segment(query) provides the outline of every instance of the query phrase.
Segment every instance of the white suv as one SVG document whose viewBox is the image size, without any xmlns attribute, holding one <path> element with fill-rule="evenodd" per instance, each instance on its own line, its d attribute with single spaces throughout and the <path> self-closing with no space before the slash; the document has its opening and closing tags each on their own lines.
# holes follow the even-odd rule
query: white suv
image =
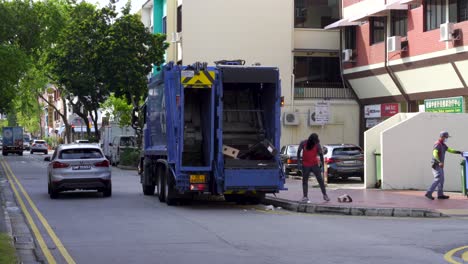
<svg viewBox="0 0 468 264">
<path fill-rule="evenodd" d="M 30 147 L 30 154 L 34 154 L 36 152 L 41 152 L 47 155 L 48 153 L 48 146 L 46 142 L 47 141 L 41 140 L 33 140 L 33 142 L 31 146 Z"/>
</svg>

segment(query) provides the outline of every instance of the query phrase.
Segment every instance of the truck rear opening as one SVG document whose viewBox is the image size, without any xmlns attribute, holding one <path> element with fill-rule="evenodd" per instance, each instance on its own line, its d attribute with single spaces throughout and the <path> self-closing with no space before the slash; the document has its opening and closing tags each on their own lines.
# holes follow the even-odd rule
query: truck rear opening
<svg viewBox="0 0 468 264">
<path fill-rule="evenodd" d="M 212 159 L 213 143 L 211 139 L 213 136 L 213 127 L 214 105 L 213 90 L 210 88 L 184 88 L 184 112 L 183 141 L 182 166 L 187 167 L 209 167 Z"/>
<path fill-rule="evenodd" d="M 274 109 L 275 99 L 274 97 L 276 88 L 274 84 L 252 83 L 226 83 L 224 86 L 224 93 L 223 126 L 223 144 L 239 150 L 237 159 L 225 159 L 225 168 L 241 166 L 246 167 L 257 167 L 259 160 L 267 161 L 268 167 L 272 166 L 276 168 L 275 162 L 269 163 L 274 160 L 274 156 L 269 153 L 264 151 L 263 145 L 268 146 L 268 142 L 274 142 L 274 114 L 268 109 Z"/>
<path fill-rule="evenodd" d="M 258 67 L 228 67 L 222 67 L 222 97 L 221 101 L 222 109 L 222 141 L 223 149 L 231 149 L 239 151 L 233 155 L 225 152 L 223 158 L 224 190 L 229 191 L 256 191 L 257 193 L 276 192 L 282 188 L 277 150 L 279 143 L 280 128 L 279 117 L 280 105 L 279 73 L 276 68 Z"/>
</svg>

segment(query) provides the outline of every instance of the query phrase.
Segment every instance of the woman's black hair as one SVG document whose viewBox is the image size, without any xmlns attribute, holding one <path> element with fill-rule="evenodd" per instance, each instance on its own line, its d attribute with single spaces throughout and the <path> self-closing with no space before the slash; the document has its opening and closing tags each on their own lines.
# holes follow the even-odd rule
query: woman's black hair
<svg viewBox="0 0 468 264">
<path fill-rule="evenodd" d="M 307 150 L 311 150 L 315 145 L 316 143 L 317 145 L 320 141 L 317 134 L 316 133 L 312 133 L 309 137 L 307 141 L 306 148 Z"/>
</svg>

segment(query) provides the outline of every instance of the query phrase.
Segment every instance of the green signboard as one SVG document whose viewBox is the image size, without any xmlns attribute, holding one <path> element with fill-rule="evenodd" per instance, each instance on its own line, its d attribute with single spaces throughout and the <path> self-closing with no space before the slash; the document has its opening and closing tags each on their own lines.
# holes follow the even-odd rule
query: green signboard
<svg viewBox="0 0 468 264">
<path fill-rule="evenodd" d="M 458 97 L 445 98 L 431 99 L 426 99 L 424 102 L 425 108 L 425 112 L 431 112 L 452 113 L 463 113 L 464 111 L 463 107 L 464 105 L 464 100 L 462 96 Z"/>
</svg>

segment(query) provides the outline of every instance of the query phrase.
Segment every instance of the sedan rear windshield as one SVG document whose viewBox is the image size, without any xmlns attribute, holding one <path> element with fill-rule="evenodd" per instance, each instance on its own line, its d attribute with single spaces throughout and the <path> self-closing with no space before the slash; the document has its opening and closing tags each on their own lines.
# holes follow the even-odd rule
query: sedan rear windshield
<svg viewBox="0 0 468 264">
<path fill-rule="evenodd" d="M 59 155 L 59 159 L 88 159 L 101 158 L 103 157 L 101 152 L 99 149 L 89 148 L 81 148 L 77 149 L 68 149 L 62 150 L 62 151 Z"/>
<path fill-rule="evenodd" d="M 44 144 L 47 142 L 40 140 L 35 141 L 36 144 Z"/>
<path fill-rule="evenodd" d="M 358 147 L 344 147 L 342 148 L 335 148 L 332 155 L 345 155 L 350 156 L 357 155 L 361 154 L 361 149 Z"/>
</svg>

